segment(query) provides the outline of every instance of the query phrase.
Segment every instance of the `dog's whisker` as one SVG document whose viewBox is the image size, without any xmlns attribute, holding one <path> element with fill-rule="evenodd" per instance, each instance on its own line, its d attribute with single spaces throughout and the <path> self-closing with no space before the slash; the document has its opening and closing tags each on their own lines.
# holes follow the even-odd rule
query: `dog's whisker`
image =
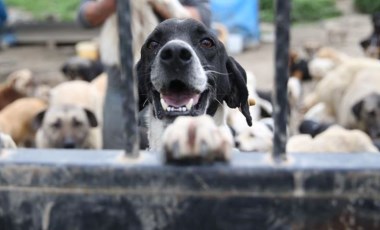
<svg viewBox="0 0 380 230">
<path fill-rule="evenodd" d="M 216 99 L 215 99 L 219 104 L 223 106 L 223 103 Z"/>
<path fill-rule="evenodd" d="M 147 102 L 148 104 L 148 99 L 146 99 L 143 104 L 143 106 L 144 108 Z"/>
<path fill-rule="evenodd" d="M 212 73 L 210 74 L 224 75 L 230 75 L 227 73 L 223 73 L 211 70 L 206 70 L 206 74 Z"/>
</svg>

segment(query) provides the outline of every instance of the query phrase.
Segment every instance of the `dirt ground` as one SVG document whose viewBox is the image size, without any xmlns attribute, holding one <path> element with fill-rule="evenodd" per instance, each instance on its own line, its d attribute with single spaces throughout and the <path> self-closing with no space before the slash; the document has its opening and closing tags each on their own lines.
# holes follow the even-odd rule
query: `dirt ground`
<svg viewBox="0 0 380 230">
<path fill-rule="evenodd" d="M 74 48 L 71 46 L 58 47 L 54 49 L 40 45 L 38 46 L 33 46 L 13 47 L 0 51 L 0 80 L 4 78 L 10 72 L 22 68 L 30 68 L 35 74 L 36 78 L 43 82 L 55 84 L 62 80 L 63 78 L 60 72 L 60 67 L 67 57 L 74 55 Z M 351 55 L 359 56 L 363 55 L 358 43 L 359 41 L 370 33 L 371 29 L 369 22 L 369 17 L 365 15 L 350 14 L 345 16 L 328 20 L 348 30 L 348 36 L 344 43 L 339 42 L 330 44 L 327 40 L 326 31 L 324 27 L 325 22 L 319 22 L 304 24 L 299 24 L 292 26 L 291 33 L 291 47 L 298 50 L 302 49 L 302 44 L 307 41 L 317 41 L 325 45 L 330 45 Z M 261 26 L 261 32 L 263 40 L 258 47 L 252 48 L 238 55 L 234 55 L 246 70 L 251 71 L 257 76 L 257 87 L 261 89 L 271 89 L 273 85 L 274 69 L 274 50 L 273 35 L 274 29 L 273 25 L 263 23 Z"/>
</svg>

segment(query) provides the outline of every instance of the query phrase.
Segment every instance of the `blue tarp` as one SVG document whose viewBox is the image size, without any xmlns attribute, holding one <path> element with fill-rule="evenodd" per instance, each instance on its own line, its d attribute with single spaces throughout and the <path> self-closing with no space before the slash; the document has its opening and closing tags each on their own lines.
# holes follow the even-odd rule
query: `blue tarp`
<svg viewBox="0 0 380 230">
<path fill-rule="evenodd" d="M 225 25 L 228 29 L 230 33 L 238 33 L 244 36 L 245 40 L 253 40 L 258 41 L 260 36 L 259 27 L 259 0 L 211 0 L 211 4 L 212 16 L 214 22 L 219 22 Z"/>
<path fill-rule="evenodd" d="M 3 0 L 0 0 L 0 28 L 4 25 L 7 19 L 7 13 Z"/>
</svg>

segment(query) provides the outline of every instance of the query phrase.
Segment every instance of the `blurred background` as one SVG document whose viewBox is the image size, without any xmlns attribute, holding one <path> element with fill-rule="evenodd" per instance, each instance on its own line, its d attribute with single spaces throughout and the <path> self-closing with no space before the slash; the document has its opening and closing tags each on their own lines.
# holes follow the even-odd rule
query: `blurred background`
<svg viewBox="0 0 380 230">
<path fill-rule="evenodd" d="M 37 78 L 50 84 L 55 84 L 63 79 L 60 69 L 64 61 L 75 54 L 74 46 L 79 42 L 93 39 L 100 32 L 96 29 L 84 29 L 79 27 L 75 21 L 80 0 L 38 0 L 34 1 L 26 0 L 1 0 L 7 12 L 7 21 L 2 25 L 1 34 L 0 67 L 0 81 L 4 79 L 10 72 L 23 68 L 30 68 Z M 272 87 L 273 70 L 274 10 L 274 0 L 211 0 L 212 16 L 214 24 L 227 31 L 228 37 L 225 42 L 230 53 L 237 58 L 246 69 L 253 72 L 257 78 L 257 87 L 267 89 Z M 380 0 L 292 0 L 292 26 L 291 43 L 293 49 L 300 49 L 305 42 L 317 41 L 323 45 L 329 45 L 352 55 L 362 55 L 362 50 L 358 44 L 360 40 L 371 33 L 371 27 L 369 14 L 380 10 Z M 344 30 L 347 35 L 343 41 L 335 42 L 329 41 L 327 34 L 331 30 Z"/>
<path fill-rule="evenodd" d="M 51 88 L 65 81 L 72 80 L 69 76 L 65 75 L 64 67 L 70 58 L 81 53 L 79 47 L 86 47 L 87 42 L 93 42 L 100 34 L 99 28 L 85 29 L 79 25 L 77 18 L 80 0 L 34 0 L 0 0 L 0 83 L 6 82 L 12 72 L 22 69 L 27 69 L 31 71 L 32 81 L 35 86 L 43 85 Z M 312 76 L 312 81 L 304 82 L 303 75 L 299 76 L 306 68 L 309 62 L 318 57 L 317 51 L 324 47 L 333 48 L 333 51 L 329 50 L 328 55 L 320 58 L 330 58 L 330 65 L 321 64 L 320 69 L 328 71 L 345 62 L 349 57 L 357 58 L 370 57 L 374 59 L 380 59 L 380 22 L 373 23 L 371 15 L 380 11 L 380 0 L 292 0 L 290 45 L 291 53 L 289 68 L 291 76 L 299 77 L 303 88 L 298 90 L 297 102 L 293 106 L 296 110 L 294 128 L 290 128 L 295 132 L 306 110 L 303 106 L 303 96 L 312 91 L 320 78 Z M 210 0 L 212 27 L 226 47 L 228 52 L 254 77 L 255 83 L 252 88 L 262 91 L 268 91 L 269 96 L 273 88 L 274 70 L 274 43 L 275 39 L 274 10 L 274 0 Z M 365 39 L 370 40 L 370 52 L 365 51 L 360 44 Z M 92 55 L 91 59 L 97 59 L 98 55 Z M 74 67 L 79 62 L 75 58 Z M 376 40 L 376 44 L 372 42 L 372 38 Z M 82 63 L 86 68 L 90 65 Z M 101 71 L 91 78 L 98 76 Z M 296 69 L 292 69 L 293 63 Z"/>
</svg>

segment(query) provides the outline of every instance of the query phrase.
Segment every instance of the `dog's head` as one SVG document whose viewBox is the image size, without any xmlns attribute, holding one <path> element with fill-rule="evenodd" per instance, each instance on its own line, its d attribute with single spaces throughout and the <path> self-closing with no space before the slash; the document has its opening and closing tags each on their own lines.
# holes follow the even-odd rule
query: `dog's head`
<svg viewBox="0 0 380 230">
<path fill-rule="evenodd" d="M 177 19 L 170 19 L 160 23 L 147 39 L 141 50 L 141 58 L 136 66 L 139 85 L 139 104 L 141 110 L 149 101 L 153 106 L 155 116 L 159 119 L 171 120 L 178 116 L 186 115 L 195 116 L 205 114 L 214 115 L 219 105 L 225 101 L 230 108 L 239 108 L 246 118 L 247 123 L 251 126 L 251 118 L 248 105 L 248 92 L 246 84 L 246 74 L 244 70 L 233 58 L 228 56 L 223 45 L 211 31 L 202 24 L 192 19 L 181 20 Z"/>
<path fill-rule="evenodd" d="M 367 96 L 358 102 L 352 107 L 352 111 L 355 117 L 364 131 L 366 131 L 372 139 L 380 139 L 380 93 L 372 93 Z"/>
<path fill-rule="evenodd" d="M 104 67 L 100 61 L 96 61 L 75 56 L 70 58 L 65 62 L 61 68 L 62 73 L 63 73 L 68 80 L 78 80 L 91 81 L 94 79 L 104 71 Z"/>
<path fill-rule="evenodd" d="M 91 128 L 93 127 L 97 127 L 98 123 L 96 117 L 93 112 L 75 105 L 62 105 L 58 106 L 53 106 L 44 111 L 40 112 L 35 119 L 35 126 L 43 132 L 46 143 L 46 145 L 52 148 L 83 148 Z"/>
</svg>

